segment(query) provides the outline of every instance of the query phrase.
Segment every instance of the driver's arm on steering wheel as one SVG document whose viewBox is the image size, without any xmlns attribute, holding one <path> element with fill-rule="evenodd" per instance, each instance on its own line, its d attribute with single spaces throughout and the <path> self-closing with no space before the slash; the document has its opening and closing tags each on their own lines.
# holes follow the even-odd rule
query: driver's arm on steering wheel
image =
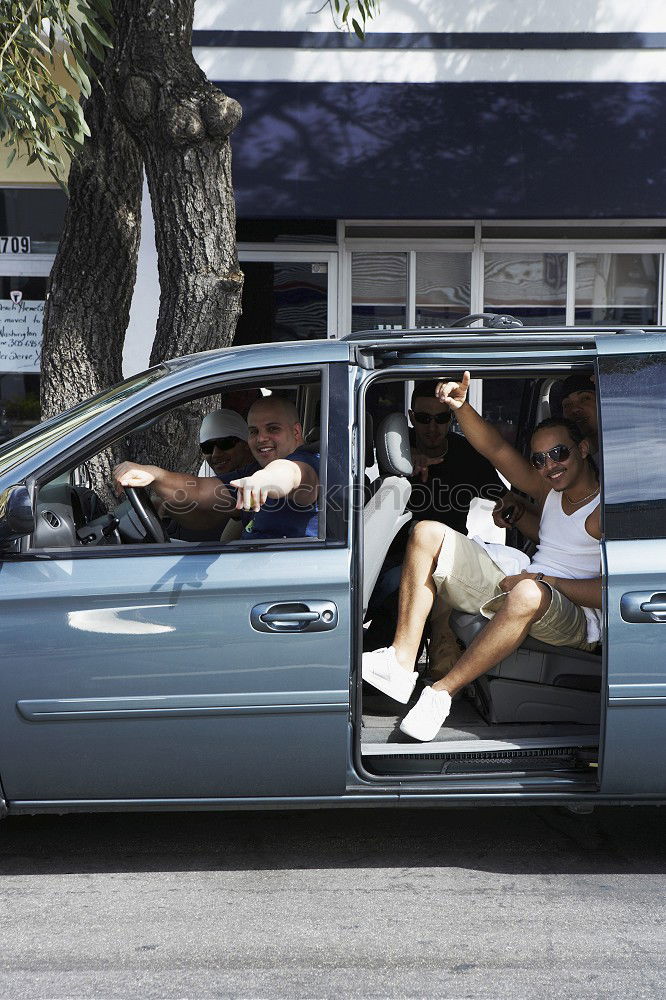
<svg viewBox="0 0 666 1000">
<path fill-rule="evenodd" d="M 113 469 L 114 488 L 120 493 L 125 486 L 140 488 L 150 487 L 162 502 L 161 513 L 193 528 L 223 525 L 235 513 L 236 499 L 217 477 L 199 477 L 171 471 L 155 466 L 124 461 Z"/>
</svg>

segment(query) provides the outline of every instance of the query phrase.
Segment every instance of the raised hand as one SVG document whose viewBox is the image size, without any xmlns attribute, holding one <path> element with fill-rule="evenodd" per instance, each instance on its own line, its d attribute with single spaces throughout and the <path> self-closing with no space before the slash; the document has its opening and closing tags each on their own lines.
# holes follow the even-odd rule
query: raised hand
<svg viewBox="0 0 666 1000">
<path fill-rule="evenodd" d="M 470 381 L 470 371 L 464 371 L 462 382 L 448 381 L 441 381 L 437 383 L 435 395 L 440 402 L 447 404 L 453 410 L 457 410 L 462 406 L 466 399 Z"/>
<path fill-rule="evenodd" d="M 432 465 L 441 464 L 443 460 L 443 456 L 432 458 L 412 449 L 411 454 L 413 473 L 414 476 L 418 475 L 421 482 L 426 483 L 428 480 L 428 468 Z"/>
</svg>

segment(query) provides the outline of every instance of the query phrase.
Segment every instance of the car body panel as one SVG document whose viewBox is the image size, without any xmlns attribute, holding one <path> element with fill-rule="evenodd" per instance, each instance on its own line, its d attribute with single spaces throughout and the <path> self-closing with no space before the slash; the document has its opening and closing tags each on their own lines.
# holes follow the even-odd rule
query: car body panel
<svg viewBox="0 0 666 1000">
<path fill-rule="evenodd" d="M 3 668 L 0 674 L 0 775 L 10 809 L 207 808 L 515 802 L 666 799 L 666 748 L 662 736 L 666 714 L 666 674 L 661 623 L 627 623 L 619 611 L 625 593 L 666 591 L 666 539 L 605 539 L 603 550 L 606 586 L 606 680 L 601 787 L 559 775 L 551 780 L 465 775 L 446 782 L 367 777 L 358 766 L 350 724 L 350 683 L 355 685 L 362 564 L 359 518 L 351 538 L 352 459 L 357 483 L 363 479 L 361 421 L 352 392 L 380 372 L 403 378 L 461 370 L 567 371 L 613 353 L 664 353 L 666 334 L 600 334 L 591 330 L 510 333 L 409 331 L 330 341 L 233 348 L 175 360 L 107 405 L 93 406 L 81 417 L 56 419 L 0 449 L 0 489 L 35 480 L 124 431 L 124 427 L 191 394 L 285 373 L 322 374 L 322 388 L 330 386 L 330 408 L 322 407 L 323 462 L 339 500 L 335 516 L 327 517 L 327 539 L 218 547 L 123 546 L 101 550 L 41 551 L 8 554 L 0 563 L 0 618 L 3 630 Z M 267 605 L 312 606 L 325 601 L 336 610 L 334 625 L 321 631 L 263 631 L 256 621 Z M 602 381 L 602 420 L 609 420 Z"/>
<path fill-rule="evenodd" d="M 666 339 L 662 334 L 619 334 L 598 338 L 599 365 L 598 382 L 602 423 L 605 505 L 604 548 L 608 587 L 607 616 L 605 632 L 608 691 L 601 789 L 610 794 L 664 793 L 666 769 L 666 614 L 641 613 L 641 607 L 666 598 L 666 448 L 664 421 L 666 414 Z"/>
<path fill-rule="evenodd" d="M 3 620 L 4 666 L 0 682 L 0 763 L 6 793 L 9 799 L 58 799 L 340 794 L 344 791 L 349 700 L 349 578 L 347 550 L 321 547 L 309 551 L 160 554 L 104 558 L 32 560 L 5 564 L 0 575 L 0 603 Z M 331 631 L 278 634 L 259 633 L 249 624 L 252 607 L 266 600 L 281 602 L 333 601 L 338 610 L 337 626 Z"/>
</svg>

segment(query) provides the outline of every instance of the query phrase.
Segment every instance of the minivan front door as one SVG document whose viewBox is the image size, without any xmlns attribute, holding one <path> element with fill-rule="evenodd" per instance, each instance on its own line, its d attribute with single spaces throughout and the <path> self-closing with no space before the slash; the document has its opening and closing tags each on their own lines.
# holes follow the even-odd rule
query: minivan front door
<svg viewBox="0 0 666 1000">
<path fill-rule="evenodd" d="M 340 795 L 345 791 L 349 737 L 350 562 L 344 517 L 326 503 L 319 537 L 203 545 L 132 545 L 34 551 L 0 561 L 0 623 L 3 638 L 0 677 L 0 772 L 7 799 L 17 808 L 108 802 L 176 802 L 192 805 L 213 799 Z M 329 492 L 339 498 L 349 475 L 347 364 L 336 364 L 323 369 L 321 403 L 322 463 Z"/>
</svg>

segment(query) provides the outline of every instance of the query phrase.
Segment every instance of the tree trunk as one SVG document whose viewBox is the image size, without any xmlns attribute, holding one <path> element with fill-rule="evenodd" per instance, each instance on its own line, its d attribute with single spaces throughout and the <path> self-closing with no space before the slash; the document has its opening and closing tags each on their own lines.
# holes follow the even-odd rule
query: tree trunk
<svg viewBox="0 0 666 1000">
<path fill-rule="evenodd" d="M 161 295 L 157 329 L 150 359 L 152 365 L 175 356 L 230 345 L 240 311 L 242 277 L 237 258 L 235 234 L 235 209 L 231 177 L 231 152 L 228 136 L 241 118 L 241 107 L 210 83 L 192 57 L 191 40 L 194 0 L 153 0 L 148 8 L 138 0 L 117 0 L 118 44 L 113 54 L 114 106 L 142 152 L 154 216 Z M 190 471 L 198 461 L 197 432 L 201 414 L 211 407 L 210 401 L 191 405 L 188 415 L 179 414 L 166 434 L 152 441 L 151 462 Z"/>
<path fill-rule="evenodd" d="M 72 162 L 69 178 L 69 199 L 64 229 L 52 270 L 44 317 L 41 380 L 42 417 L 47 417 L 62 411 L 93 394 L 102 391 L 122 379 L 122 351 L 135 279 L 140 232 L 142 177 L 141 159 L 136 145 L 111 110 L 102 87 L 96 83 L 84 110 L 91 132 L 78 159 Z"/>
<path fill-rule="evenodd" d="M 237 260 L 229 135 L 241 117 L 241 107 L 211 84 L 194 61 L 190 47 L 194 0 L 114 0 L 115 40 L 104 67 L 104 90 L 96 86 L 84 112 L 92 133 L 70 175 L 70 200 L 64 232 L 54 266 L 46 309 L 42 363 L 42 407 L 46 417 L 121 379 L 122 351 L 135 279 L 140 225 L 141 160 L 146 170 L 155 224 L 161 294 L 157 330 L 151 354 L 151 364 L 179 355 L 231 344 L 240 310 L 242 277 Z M 167 428 L 148 432 L 142 441 L 133 442 L 133 459 L 191 472 L 199 462 L 197 429 L 201 414 L 216 404 L 202 400 L 174 415 Z M 97 488 L 100 476 L 92 469 Z"/>
</svg>

